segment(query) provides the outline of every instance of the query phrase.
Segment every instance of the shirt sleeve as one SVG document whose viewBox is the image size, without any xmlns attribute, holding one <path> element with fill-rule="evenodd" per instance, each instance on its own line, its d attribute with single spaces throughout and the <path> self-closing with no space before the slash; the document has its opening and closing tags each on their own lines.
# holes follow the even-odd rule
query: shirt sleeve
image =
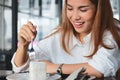
<svg viewBox="0 0 120 80">
<path fill-rule="evenodd" d="M 116 72 L 119 68 L 120 60 L 120 51 L 116 49 L 109 50 L 104 48 L 100 48 L 102 49 L 99 49 L 97 53 L 93 56 L 92 60 L 91 60 L 87 63 L 97 70 L 104 74 L 105 77 L 110 76 L 115 76 Z"/>
<path fill-rule="evenodd" d="M 35 49 L 35 57 L 37 61 L 44 60 L 50 60 L 48 53 L 49 52 L 44 51 L 44 48 L 43 50 L 38 46 L 36 46 Z"/>
<path fill-rule="evenodd" d="M 100 47 L 97 52 L 88 63 L 90 65 L 97 70 L 104 74 L 105 77 L 110 76 L 115 76 L 117 71 L 120 67 L 120 50 L 117 45 L 114 39 L 111 35 L 112 34 L 108 33 L 103 36 L 105 36 L 103 40 L 105 44 L 111 48 L 113 49 L 107 49 L 103 47 Z"/>
<path fill-rule="evenodd" d="M 14 60 L 16 53 L 14 53 L 14 54 L 11 61 L 12 64 L 12 68 L 15 73 L 16 73 L 28 70 L 28 66 L 29 66 L 30 59 L 28 58 L 27 62 L 22 66 L 21 67 L 17 67 L 14 62 Z"/>
<path fill-rule="evenodd" d="M 34 44 L 34 49 L 36 58 L 38 61 L 43 60 L 47 60 L 51 61 L 50 58 L 50 53 L 49 49 L 51 49 L 51 46 L 50 48 L 52 40 L 51 37 L 46 39 L 39 41 L 39 43 L 35 45 Z"/>
</svg>

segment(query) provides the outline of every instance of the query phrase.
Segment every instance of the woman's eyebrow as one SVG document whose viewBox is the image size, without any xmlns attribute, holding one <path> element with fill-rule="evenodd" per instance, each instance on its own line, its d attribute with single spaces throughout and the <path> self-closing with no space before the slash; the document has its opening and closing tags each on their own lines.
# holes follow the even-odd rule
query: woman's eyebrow
<svg viewBox="0 0 120 80">
<path fill-rule="evenodd" d="M 72 7 L 70 4 L 67 4 L 67 6 Z"/>
<path fill-rule="evenodd" d="M 77 8 L 85 8 L 90 6 L 87 5 L 82 5 L 84 6 L 80 6 Z"/>
<path fill-rule="evenodd" d="M 82 8 L 89 7 L 89 5 L 81 5 L 83 6 L 79 6 L 78 8 Z M 67 4 L 67 6 L 72 7 L 70 4 Z"/>
</svg>

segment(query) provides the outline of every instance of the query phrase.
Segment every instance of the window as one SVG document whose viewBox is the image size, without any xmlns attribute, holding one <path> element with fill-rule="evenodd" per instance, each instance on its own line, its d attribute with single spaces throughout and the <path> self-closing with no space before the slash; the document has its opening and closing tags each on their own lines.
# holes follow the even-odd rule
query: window
<svg viewBox="0 0 120 80">
<path fill-rule="evenodd" d="M 1 44 L 0 47 L 1 50 L 10 50 L 12 47 L 12 41 L 11 43 L 12 39 L 12 16 L 11 3 L 10 2 L 12 1 L 9 0 L 9 2 L 5 0 L 1 0 L 0 3 L 1 4 L 0 9 L 0 35 L 1 33 L 0 44 Z"/>
<path fill-rule="evenodd" d="M 11 57 L 15 51 L 17 47 L 16 43 L 17 41 L 17 25 L 16 27 L 17 22 L 16 24 L 17 18 L 17 5 L 16 7 L 17 3 L 17 0 L 0 0 L 0 36 L 1 34 L 0 43 L 0 69 L 9 69 L 11 68 L 10 64 L 11 66 L 10 60 L 11 62 Z"/>
<path fill-rule="evenodd" d="M 19 0 L 18 11 L 18 33 L 22 25 L 28 22 L 29 21 L 30 21 L 35 25 L 37 25 L 37 32 L 38 34 L 34 42 L 37 43 L 43 36 L 47 34 L 53 29 L 58 26 L 59 22 L 60 12 L 61 14 L 60 10 L 61 12 L 60 8 L 61 0 Z"/>
</svg>

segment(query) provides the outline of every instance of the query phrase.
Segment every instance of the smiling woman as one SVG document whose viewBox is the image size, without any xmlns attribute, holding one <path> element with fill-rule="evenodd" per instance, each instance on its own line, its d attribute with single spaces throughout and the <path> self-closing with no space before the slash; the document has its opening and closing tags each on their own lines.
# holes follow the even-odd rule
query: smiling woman
<svg viewBox="0 0 120 80">
<path fill-rule="evenodd" d="M 56 73 L 60 72 L 60 75 L 63 77 L 64 74 L 70 74 L 76 70 L 82 68 L 83 66 L 86 70 L 84 73 L 90 76 L 102 77 L 115 76 L 118 69 L 119 69 L 120 65 L 120 58 L 119 60 L 120 54 L 120 34 L 119 36 L 120 29 L 117 25 L 115 19 L 113 18 L 113 14 L 109 0 L 65 0 L 65 5 L 63 9 L 62 20 L 60 24 L 53 32 L 43 39 L 35 46 L 34 47 L 35 55 L 37 56 L 37 60 L 46 63 L 46 69 L 47 73 Z M 19 41 L 20 45 L 18 46 L 17 50 L 12 59 L 13 71 L 18 72 L 23 71 L 29 68 L 29 63 L 33 60 L 29 57 L 27 53 L 27 49 L 32 39 L 36 39 L 35 38 L 37 34 L 36 30 L 36 26 L 34 25 L 30 22 L 29 22 L 21 27 L 19 34 L 20 39 Z"/>
<path fill-rule="evenodd" d="M 67 4 L 67 11 L 66 9 L 67 13 L 67 17 L 70 21 L 72 23 L 73 27 L 77 33 L 80 33 L 79 36 L 80 41 L 83 43 L 84 43 L 84 39 L 83 41 L 84 36 L 85 36 L 91 32 L 89 31 L 91 31 L 94 18 L 95 17 L 96 9 L 95 5 L 92 4 L 94 3 L 92 3 L 88 0 L 76 0 L 78 1 L 74 0 L 76 1 L 70 0 L 69 0 Z"/>
</svg>

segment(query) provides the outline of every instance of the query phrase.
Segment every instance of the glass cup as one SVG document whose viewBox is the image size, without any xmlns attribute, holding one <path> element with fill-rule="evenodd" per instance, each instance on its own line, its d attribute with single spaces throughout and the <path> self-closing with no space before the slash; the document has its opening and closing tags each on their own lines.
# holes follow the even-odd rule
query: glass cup
<svg viewBox="0 0 120 80">
<path fill-rule="evenodd" d="M 46 80 L 47 79 L 46 68 L 46 63 L 42 62 L 40 62 L 32 61 L 31 63 L 30 61 L 29 74 L 29 79 L 32 80 Z"/>
</svg>

